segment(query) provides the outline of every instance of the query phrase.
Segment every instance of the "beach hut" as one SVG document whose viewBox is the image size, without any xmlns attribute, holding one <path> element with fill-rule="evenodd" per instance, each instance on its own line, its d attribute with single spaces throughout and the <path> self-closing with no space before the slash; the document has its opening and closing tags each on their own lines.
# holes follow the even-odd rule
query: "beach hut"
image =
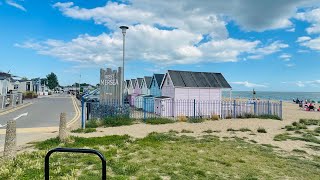
<svg viewBox="0 0 320 180">
<path fill-rule="evenodd" d="M 134 89 L 134 94 L 136 94 L 134 101 L 134 106 L 138 108 L 142 108 L 143 100 L 143 94 L 141 94 L 142 88 L 141 89 L 142 85 L 142 82 L 143 78 L 137 78 Z"/>
<path fill-rule="evenodd" d="M 161 92 L 160 86 L 164 76 L 164 74 L 154 74 L 151 80 L 151 83 L 149 89 L 150 87 L 150 95 L 154 96 L 155 97 L 161 96 L 162 95 Z"/>
<path fill-rule="evenodd" d="M 202 116 L 221 115 L 221 109 L 222 89 L 231 89 L 231 87 L 221 73 L 205 72 L 179 71 L 172 70 L 168 70 L 164 77 L 160 86 L 163 97 L 168 97 L 162 100 L 163 109 L 171 109 L 173 116 L 195 116 Z M 156 101 L 154 105 L 158 105 Z M 168 103 L 164 102 L 168 100 Z"/>
<path fill-rule="evenodd" d="M 150 86 L 152 77 L 150 76 L 144 76 L 143 81 L 142 79 L 141 90 L 141 94 L 148 95 L 150 95 Z"/>
<path fill-rule="evenodd" d="M 138 94 L 136 94 L 134 90 L 135 90 L 136 81 L 138 80 L 134 79 L 131 79 L 130 82 L 130 86 L 128 90 L 129 94 L 130 92 L 129 100 L 129 104 L 132 106 L 134 106 L 135 98 Z"/>
<path fill-rule="evenodd" d="M 145 95 L 143 98 L 143 104 L 144 102 L 143 106 L 143 110 L 145 110 L 147 112 L 153 113 L 155 108 L 154 107 L 154 97 L 151 95 Z"/>
<path fill-rule="evenodd" d="M 154 110 L 155 114 L 160 116 L 163 117 L 172 117 L 174 116 L 172 106 L 173 108 L 173 99 L 169 97 L 165 96 L 154 97 Z"/>
</svg>

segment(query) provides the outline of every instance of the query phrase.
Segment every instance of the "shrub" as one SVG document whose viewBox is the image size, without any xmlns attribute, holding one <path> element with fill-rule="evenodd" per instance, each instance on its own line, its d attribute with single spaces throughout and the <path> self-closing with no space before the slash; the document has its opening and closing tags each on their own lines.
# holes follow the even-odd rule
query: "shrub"
<svg viewBox="0 0 320 180">
<path fill-rule="evenodd" d="M 183 133 L 193 133 L 193 131 L 184 129 L 180 132 Z"/>
<path fill-rule="evenodd" d="M 193 123 L 199 123 L 204 122 L 204 119 L 200 118 L 188 118 L 188 121 L 186 122 Z"/>
<path fill-rule="evenodd" d="M 247 113 L 246 113 L 242 116 L 245 118 L 256 118 L 257 116 L 253 114 Z"/>
<path fill-rule="evenodd" d="M 29 91 L 25 92 L 23 94 L 23 99 L 28 99 L 37 98 L 38 96 L 35 92 Z"/>
<path fill-rule="evenodd" d="M 274 137 L 274 140 L 277 141 L 284 141 L 288 139 L 290 139 L 290 134 L 288 133 L 282 133 L 284 134 L 279 134 Z"/>
<path fill-rule="evenodd" d="M 183 115 L 179 115 L 178 117 L 178 121 L 181 122 L 187 122 L 188 118 L 187 117 Z"/>
<path fill-rule="evenodd" d="M 112 117 L 106 117 L 103 122 L 103 125 L 106 127 L 114 127 L 119 126 L 132 125 L 133 123 L 133 119 L 129 118 L 131 117 L 125 116 L 114 116 Z"/>
<path fill-rule="evenodd" d="M 267 133 L 267 131 L 263 128 L 258 128 L 257 131 L 259 133 Z"/>
<path fill-rule="evenodd" d="M 176 121 L 166 118 L 147 118 L 145 121 L 146 124 L 154 124 L 152 125 L 160 124 L 164 124 L 173 123 Z"/>
<path fill-rule="evenodd" d="M 219 115 L 214 114 L 211 116 L 211 120 L 219 120 L 220 116 L 219 118 Z"/>
</svg>

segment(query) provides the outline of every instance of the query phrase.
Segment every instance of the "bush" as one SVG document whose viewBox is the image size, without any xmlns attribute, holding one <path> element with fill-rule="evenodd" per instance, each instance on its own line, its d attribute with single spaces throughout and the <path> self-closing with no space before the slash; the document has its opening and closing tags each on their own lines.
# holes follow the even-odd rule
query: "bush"
<svg viewBox="0 0 320 180">
<path fill-rule="evenodd" d="M 133 123 L 133 119 L 129 118 L 131 117 L 125 116 L 114 116 L 112 117 L 106 117 L 103 121 L 103 125 L 106 127 L 114 127 L 119 126 L 132 125 Z"/>
<path fill-rule="evenodd" d="M 318 127 L 314 129 L 314 132 L 319 133 L 320 133 L 320 127 Z"/>
<path fill-rule="evenodd" d="M 232 128 L 228 128 L 227 131 L 234 131 L 232 132 L 237 131 L 239 130 L 237 130 Z"/>
<path fill-rule="evenodd" d="M 309 125 L 320 125 L 320 120 L 316 119 L 300 119 L 299 122 L 300 123 L 308 126 Z"/>
<path fill-rule="evenodd" d="M 186 122 L 193 123 L 199 123 L 204 122 L 204 119 L 200 118 L 188 118 L 188 121 Z"/>
<path fill-rule="evenodd" d="M 145 123 L 150 124 L 155 124 L 153 125 L 158 124 L 164 124 L 173 123 L 176 121 L 166 118 L 147 118 L 145 121 Z"/>
<path fill-rule="evenodd" d="M 258 128 L 257 131 L 259 133 L 267 133 L 267 131 L 263 128 Z"/>
<path fill-rule="evenodd" d="M 211 120 L 219 120 L 220 116 L 219 118 L 219 115 L 214 114 L 211 116 Z"/>
<path fill-rule="evenodd" d="M 188 118 L 187 117 L 183 115 L 179 115 L 178 117 L 178 121 L 181 122 L 187 122 Z"/>
</svg>

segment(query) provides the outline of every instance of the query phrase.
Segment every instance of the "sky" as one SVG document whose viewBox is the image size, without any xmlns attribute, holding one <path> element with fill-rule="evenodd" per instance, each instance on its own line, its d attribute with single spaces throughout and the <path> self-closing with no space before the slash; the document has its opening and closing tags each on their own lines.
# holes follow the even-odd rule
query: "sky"
<svg viewBox="0 0 320 180">
<path fill-rule="evenodd" d="M 282 91 L 307 91 L 316 92 L 320 90 L 320 2 L 316 0 L 282 0 L 276 1 L 262 0 L 258 1 L 254 0 L 198 0 L 165 0 L 161 1 L 133 0 L 110 1 L 104 0 L 87 1 L 23 0 L 0 0 L 0 71 L 9 72 L 17 76 L 30 78 L 44 77 L 51 72 L 56 73 L 61 85 L 66 85 L 81 81 L 93 84 L 99 83 L 99 69 L 108 67 L 115 68 L 122 64 L 122 34 L 119 26 L 124 25 L 128 26 L 126 37 L 125 78 L 129 79 L 145 76 L 150 76 L 154 73 L 164 73 L 169 69 L 208 72 L 221 72 L 235 90 Z"/>
</svg>

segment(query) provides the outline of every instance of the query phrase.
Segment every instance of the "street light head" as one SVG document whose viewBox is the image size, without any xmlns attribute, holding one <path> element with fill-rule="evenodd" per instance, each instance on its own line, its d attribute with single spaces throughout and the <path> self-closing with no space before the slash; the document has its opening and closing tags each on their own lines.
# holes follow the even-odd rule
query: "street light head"
<svg viewBox="0 0 320 180">
<path fill-rule="evenodd" d="M 126 26 L 121 26 L 118 28 L 122 29 L 122 34 L 125 35 L 126 34 L 126 30 L 130 28 Z"/>
</svg>

